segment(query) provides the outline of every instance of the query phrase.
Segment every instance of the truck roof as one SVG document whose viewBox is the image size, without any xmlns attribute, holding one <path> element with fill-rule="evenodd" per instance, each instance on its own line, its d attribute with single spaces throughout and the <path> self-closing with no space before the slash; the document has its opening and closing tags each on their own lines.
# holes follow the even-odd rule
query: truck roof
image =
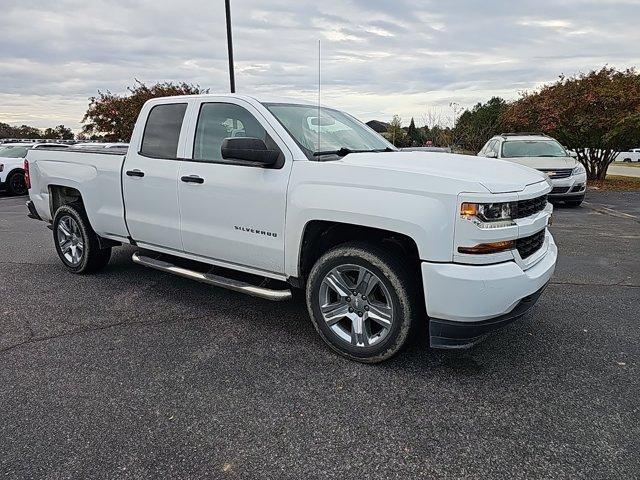
<svg viewBox="0 0 640 480">
<path fill-rule="evenodd" d="M 211 93 L 207 94 L 184 95 L 167 97 L 158 97 L 151 100 L 179 99 L 183 98 L 185 99 L 198 98 L 196 99 L 218 98 L 222 97 L 242 99 L 250 102 L 269 103 L 285 103 L 305 105 L 313 106 L 317 106 L 317 101 L 309 101 L 297 98 L 290 98 L 266 94 L 253 94 L 251 95 L 234 93 Z"/>
</svg>

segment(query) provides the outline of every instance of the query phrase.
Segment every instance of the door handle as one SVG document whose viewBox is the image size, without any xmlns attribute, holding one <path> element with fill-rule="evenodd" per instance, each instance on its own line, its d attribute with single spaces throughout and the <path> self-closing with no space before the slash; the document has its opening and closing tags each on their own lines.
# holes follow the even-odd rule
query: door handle
<svg viewBox="0 0 640 480">
<path fill-rule="evenodd" d="M 136 169 L 132 170 L 126 171 L 126 175 L 128 176 L 135 177 L 144 177 L 145 173 L 143 171 Z"/>
<path fill-rule="evenodd" d="M 191 175 L 187 176 L 182 176 L 180 180 L 186 183 L 190 183 L 203 184 L 205 179 L 196 175 Z"/>
</svg>

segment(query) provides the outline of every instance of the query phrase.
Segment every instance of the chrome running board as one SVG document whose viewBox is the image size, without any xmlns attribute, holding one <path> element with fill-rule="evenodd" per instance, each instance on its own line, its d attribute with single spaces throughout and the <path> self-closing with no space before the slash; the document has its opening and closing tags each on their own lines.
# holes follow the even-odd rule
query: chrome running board
<svg viewBox="0 0 640 480">
<path fill-rule="evenodd" d="M 155 269 L 218 287 L 224 288 L 256 297 L 274 301 L 282 301 L 292 299 L 292 293 L 290 289 L 279 290 L 271 289 L 232 279 L 211 273 L 202 273 L 175 265 L 166 261 L 145 256 L 135 252 L 132 256 L 132 260 L 136 263 Z"/>
</svg>

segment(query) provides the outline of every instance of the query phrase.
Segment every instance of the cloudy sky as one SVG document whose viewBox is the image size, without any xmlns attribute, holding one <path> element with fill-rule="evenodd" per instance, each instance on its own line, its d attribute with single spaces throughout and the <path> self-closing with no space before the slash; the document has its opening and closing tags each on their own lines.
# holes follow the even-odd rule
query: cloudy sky
<svg viewBox="0 0 640 480">
<path fill-rule="evenodd" d="M 607 65 L 623 68 L 640 65 L 640 1 L 603 0 L 533 1 L 326 0 L 310 2 L 299 0 L 232 0 L 237 90 L 244 93 L 274 93 L 281 96 L 315 99 L 317 87 L 317 41 L 322 40 L 323 103 L 345 109 L 364 119 L 387 119 L 397 113 L 407 122 L 412 115 L 420 125 L 425 117 L 452 117 L 451 102 L 465 107 L 497 95 L 512 99 L 522 91 L 556 79 L 561 74 L 571 74 Z M 0 0 L 0 122 L 48 127 L 63 123 L 77 130 L 89 97 L 101 89 L 119 93 L 136 78 L 149 83 L 168 80 L 194 82 L 215 92 L 228 91 L 224 0 L 56 0 Z"/>
</svg>

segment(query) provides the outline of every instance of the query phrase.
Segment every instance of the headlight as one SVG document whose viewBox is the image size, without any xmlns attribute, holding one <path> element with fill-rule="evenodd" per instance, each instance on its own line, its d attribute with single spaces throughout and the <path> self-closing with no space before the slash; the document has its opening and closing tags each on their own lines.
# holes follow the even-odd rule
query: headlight
<svg viewBox="0 0 640 480">
<path fill-rule="evenodd" d="M 578 163 L 576 167 L 574 167 L 571 174 L 574 175 L 585 174 L 586 172 L 586 170 L 584 166 L 580 163 Z"/>
<path fill-rule="evenodd" d="M 512 218 L 512 210 L 514 206 L 511 202 L 491 203 L 472 203 L 466 202 L 461 205 L 460 215 L 464 218 L 468 219 L 480 226 L 484 228 L 495 228 L 513 225 Z"/>
</svg>

